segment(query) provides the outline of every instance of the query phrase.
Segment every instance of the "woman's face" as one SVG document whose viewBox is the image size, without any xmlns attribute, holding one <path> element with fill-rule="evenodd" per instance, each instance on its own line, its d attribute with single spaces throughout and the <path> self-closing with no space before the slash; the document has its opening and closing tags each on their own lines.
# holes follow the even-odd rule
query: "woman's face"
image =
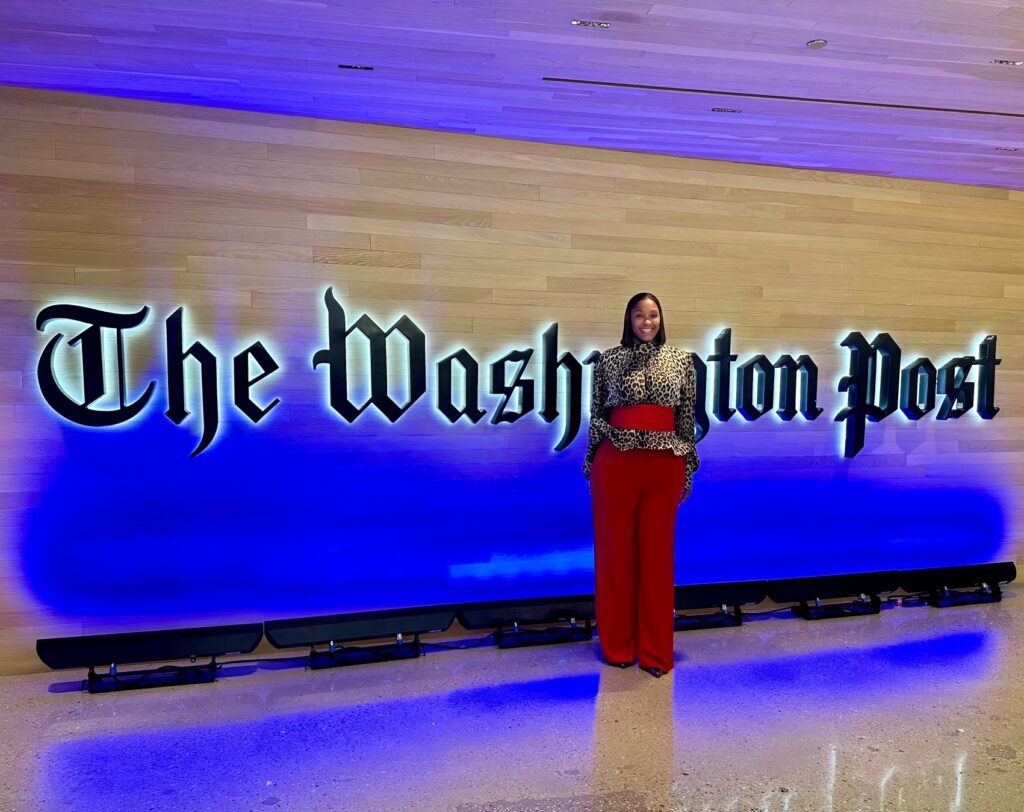
<svg viewBox="0 0 1024 812">
<path fill-rule="evenodd" d="M 649 299 L 641 299 L 634 307 L 631 312 L 631 321 L 633 334 L 640 343 L 648 343 L 653 340 L 660 330 L 660 323 L 661 315 L 657 304 Z"/>
</svg>

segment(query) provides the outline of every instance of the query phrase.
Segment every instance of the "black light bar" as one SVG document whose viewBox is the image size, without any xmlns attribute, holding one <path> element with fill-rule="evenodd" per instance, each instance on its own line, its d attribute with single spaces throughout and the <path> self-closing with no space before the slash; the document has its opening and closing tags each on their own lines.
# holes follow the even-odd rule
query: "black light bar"
<svg viewBox="0 0 1024 812">
<path fill-rule="evenodd" d="M 587 641 L 593 639 L 594 595 L 589 594 L 572 596 L 473 603 L 460 606 L 456 614 L 461 625 L 467 629 L 495 628 L 495 641 L 500 648 L 511 648 L 554 643 Z M 522 627 L 552 623 L 569 624 L 541 629 L 531 629 Z M 577 624 L 583 620 L 582 628 Z"/>
<path fill-rule="evenodd" d="M 1012 561 L 906 571 L 900 572 L 900 588 L 909 593 L 927 593 L 927 602 L 936 608 L 970 604 L 999 602 L 1003 598 L 1000 584 L 1012 582 L 1016 577 L 1016 567 Z"/>
<path fill-rule="evenodd" d="M 450 627 L 455 617 L 455 609 L 450 606 L 425 607 L 384 610 L 269 621 L 264 624 L 268 641 L 276 648 L 310 647 L 309 665 L 312 669 L 415 658 L 423 654 L 420 635 L 432 632 L 443 632 Z M 340 644 L 394 637 L 394 643 L 369 646 L 348 646 Z M 318 646 L 327 647 L 321 651 Z"/>
<path fill-rule="evenodd" d="M 873 572 L 776 580 L 767 582 L 768 597 L 778 603 L 799 603 L 791 610 L 797 615 L 809 620 L 880 613 L 880 594 L 895 591 L 899 586 L 899 573 L 895 571 Z M 822 601 L 852 597 L 853 601 L 830 603 Z"/>
<path fill-rule="evenodd" d="M 717 613 L 694 615 L 675 615 L 675 631 L 738 626 L 742 624 L 743 618 L 741 606 L 761 603 L 767 597 L 767 581 L 747 581 L 686 585 L 675 587 L 675 610 L 680 611 L 715 608 L 719 609 Z"/>
<path fill-rule="evenodd" d="M 234 625 L 107 634 L 37 640 L 36 651 L 41 661 L 52 669 L 88 668 L 87 685 L 90 693 L 178 684 L 214 681 L 219 667 L 216 661 L 217 656 L 252 652 L 262 639 L 263 631 L 261 622 Z M 164 666 L 120 673 L 117 666 L 124 664 L 157 662 L 172 660 L 190 660 L 187 666 Z M 210 663 L 195 664 L 196 659 L 210 657 Z M 95 669 L 102 666 L 108 667 L 108 672 L 97 674 Z"/>
</svg>

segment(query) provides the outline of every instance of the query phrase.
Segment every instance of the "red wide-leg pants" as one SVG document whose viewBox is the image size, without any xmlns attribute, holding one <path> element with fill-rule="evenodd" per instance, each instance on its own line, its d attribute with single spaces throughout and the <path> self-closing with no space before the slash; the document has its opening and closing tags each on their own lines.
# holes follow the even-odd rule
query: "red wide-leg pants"
<svg viewBox="0 0 1024 812">
<path fill-rule="evenodd" d="M 642 668 L 656 667 L 666 672 L 673 668 L 674 556 L 675 519 L 685 479 L 685 461 L 670 451 L 636 450 L 620 451 L 607 439 L 599 448 L 592 466 L 591 478 L 595 539 L 596 612 L 599 638 L 604 658 L 611 663 L 630 663 L 638 660 Z"/>
</svg>

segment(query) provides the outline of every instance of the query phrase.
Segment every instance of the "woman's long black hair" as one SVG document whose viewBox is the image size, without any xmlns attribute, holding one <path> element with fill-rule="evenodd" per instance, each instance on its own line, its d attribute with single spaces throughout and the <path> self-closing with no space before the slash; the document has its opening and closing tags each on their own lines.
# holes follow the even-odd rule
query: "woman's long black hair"
<svg viewBox="0 0 1024 812">
<path fill-rule="evenodd" d="M 663 345 L 666 341 L 666 336 L 663 310 L 660 301 L 652 292 L 639 292 L 632 296 L 626 304 L 624 316 L 622 337 L 620 342 L 623 347 L 631 347 L 638 343 L 632 328 L 631 312 L 638 303 L 645 299 L 649 299 L 655 303 L 658 309 L 660 317 L 659 330 L 651 342 L 655 345 Z"/>
</svg>

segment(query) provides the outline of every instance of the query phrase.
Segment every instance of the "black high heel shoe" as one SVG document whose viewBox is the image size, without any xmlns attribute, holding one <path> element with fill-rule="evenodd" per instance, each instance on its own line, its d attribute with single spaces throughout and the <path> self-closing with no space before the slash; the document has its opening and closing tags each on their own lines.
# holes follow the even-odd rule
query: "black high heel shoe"
<svg viewBox="0 0 1024 812">
<path fill-rule="evenodd" d="M 622 669 L 631 668 L 635 663 L 635 661 L 631 662 L 618 662 L 607 660 L 603 661 L 608 665 Z"/>
<path fill-rule="evenodd" d="M 655 678 L 659 678 L 663 676 L 666 672 L 661 669 L 657 667 L 643 667 L 641 668 Z"/>
</svg>

